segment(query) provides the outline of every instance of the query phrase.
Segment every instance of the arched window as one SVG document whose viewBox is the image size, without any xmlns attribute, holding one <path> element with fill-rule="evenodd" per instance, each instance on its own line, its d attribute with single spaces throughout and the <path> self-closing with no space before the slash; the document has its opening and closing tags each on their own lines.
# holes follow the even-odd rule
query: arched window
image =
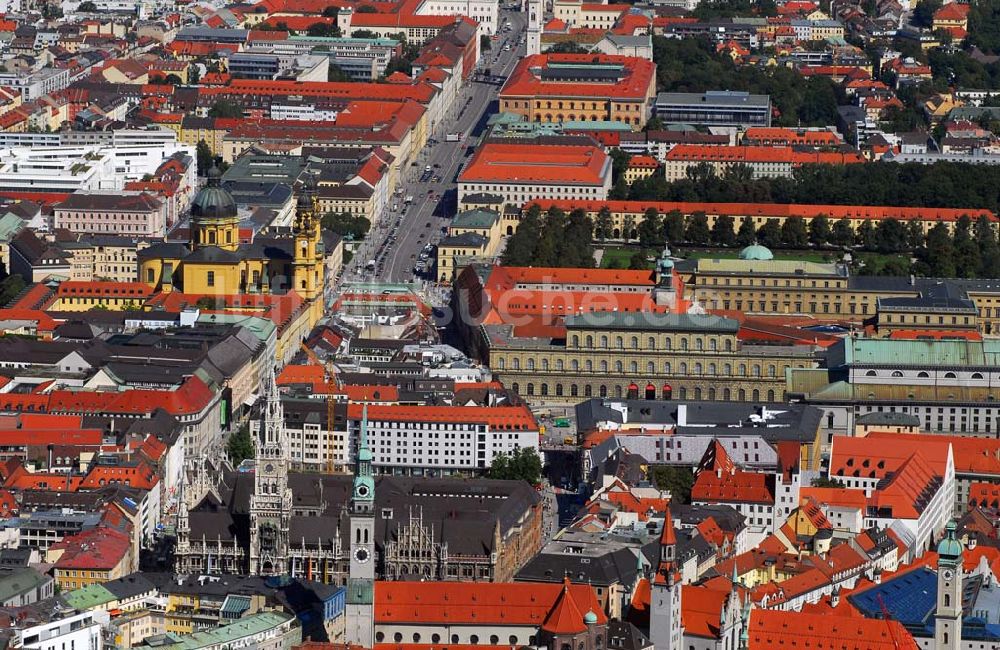
<svg viewBox="0 0 1000 650">
<path fill-rule="evenodd" d="M 605 334 L 604 336 L 601 336 L 601 347 L 605 349 L 609 348 L 608 347 L 608 338 Z"/>
<path fill-rule="evenodd" d="M 608 396 L 608 392 L 607 387 L 606 385 L 601 385 L 599 388 L 599 396 L 603 398 Z"/>
<path fill-rule="evenodd" d="M 761 374 L 761 368 L 759 364 L 754 364 L 752 368 L 754 378 L 755 377 L 759 377 Z"/>
<path fill-rule="evenodd" d="M 664 349 L 668 351 L 672 349 L 672 342 L 671 338 L 667 337 L 664 342 Z"/>
<path fill-rule="evenodd" d="M 615 362 L 615 368 L 616 372 L 620 373 L 623 372 L 623 361 L 619 360 Z"/>
<path fill-rule="evenodd" d="M 587 372 L 592 372 L 593 370 L 593 362 L 589 359 L 585 361 L 585 368 Z"/>
<path fill-rule="evenodd" d="M 703 374 L 702 372 L 703 368 L 701 363 L 697 362 L 694 366 L 694 374 L 699 375 Z"/>
<path fill-rule="evenodd" d="M 421 639 L 421 635 L 418 633 L 413 633 L 412 638 L 413 639 L 413 643 L 419 643 Z"/>
<path fill-rule="evenodd" d="M 738 401 L 745 401 L 746 399 L 746 393 L 745 389 L 739 389 L 738 392 Z"/>
<path fill-rule="evenodd" d="M 478 635 L 472 634 L 469 639 L 470 643 L 474 645 L 479 643 L 479 639 Z"/>
<path fill-rule="evenodd" d="M 983 380 L 983 376 L 980 372 L 976 372 L 971 374 L 971 379 L 978 380 Z"/>
<path fill-rule="evenodd" d="M 570 394 L 573 398 L 578 396 L 578 387 L 575 383 L 570 386 Z"/>
<path fill-rule="evenodd" d="M 709 340 L 709 347 L 710 351 L 717 351 L 717 340 L 713 338 Z"/>
<path fill-rule="evenodd" d="M 615 340 L 615 347 L 619 349 L 623 349 L 624 345 L 622 336 L 617 336 Z"/>
<path fill-rule="evenodd" d="M 512 366 L 514 370 L 519 370 L 520 368 L 520 363 L 518 358 L 514 358 L 513 360 L 512 358 Z"/>
<path fill-rule="evenodd" d="M 702 339 L 701 338 L 697 338 L 696 340 L 695 338 L 695 350 L 698 351 L 703 351 L 704 347 L 704 344 Z"/>
<path fill-rule="evenodd" d="M 723 388 L 723 400 L 726 401 L 730 401 L 731 399 L 731 391 L 729 388 L 725 388 L 724 390 Z"/>
<path fill-rule="evenodd" d="M 732 340 L 730 339 L 726 339 L 725 344 L 725 351 L 729 352 L 732 351 Z"/>
<path fill-rule="evenodd" d="M 607 372 L 608 370 L 608 362 L 604 360 L 603 359 L 600 363 L 600 371 L 603 372 Z"/>
<path fill-rule="evenodd" d="M 925 371 L 919 371 L 917 375 L 918 378 L 929 378 L 929 374 Z"/>
<path fill-rule="evenodd" d="M 711 400 L 715 400 L 716 398 L 716 390 L 713 386 L 708 389 L 708 399 Z"/>
<path fill-rule="evenodd" d="M 957 378 L 955 373 L 953 372 L 946 372 L 944 376 L 944 378 L 949 379 L 955 379 Z"/>
<path fill-rule="evenodd" d="M 655 337 L 650 336 L 648 339 L 647 346 L 650 349 L 655 349 L 656 347 L 656 342 Z"/>
<path fill-rule="evenodd" d="M 688 340 L 686 337 L 682 337 L 680 341 L 680 348 L 683 352 L 688 350 Z"/>
<path fill-rule="evenodd" d="M 586 338 L 586 345 L 589 349 L 593 347 L 593 337 L 589 335 Z"/>
<path fill-rule="evenodd" d="M 671 374 L 672 370 L 671 362 L 667 361 L 668 362 L 664 362 L 663 370 L 664 374 Z"/>
<path fill-rule="evenodd" d="M 563 386 L 560 382 L 555 385 L 555 390 L 556 396 L 562 396 L 563 394 Z"/>
<path fill-rule="evenodd" d="M 646 370 L 648 374 L 655 374 L 655 363 L 651 361 L 647 362 L 647 370 Z"/>
<path fill-rule="evenodd" d="M 708 367 L 708 374 L 713 376 L 717 374 L 717 367 L 715 363 L 710 363 Z"/>
<path fill-rule="evenodd" d="M 495 645 L 499 643 L 499 639 L 498 635 L 491 635 L 490 638 L 490 643 L 491 645 Z"/>
<path fill-rule="evenodd" d="M 702 396 L 701 388 L 699 387 L 695 387 L 693 391 L 695 400 L 700 400 Z"/>
<path fill-rule="evenodd" d="M 579 345 L 579 335 L 574 334 L 572 338 L 572 346 L 574 347 L 578 347 Z"/>
<path fill-rule="evenodd" d="M 633 375 L 637 373 L 638 371 L 638 363 L 635 361 L 631 361 L 630 364 L 630 371 Z"/>
<path fill-rule="evenodd" d="M 403 637 L 402 633 L 398 632 L 396 632 L 393 637 L 395 642 L 400 643 L 401 642 Z"/>
<path fill-rule="evenodd" d="M 877 372 L 873 370 L 868 370 L 865 374 L 866 377 L 873 377 L 877 376 Z"/>
<path fill-rule="evenodd" d="M 903 377 L 903 373 L 900 371 L 896 370 L 891 373 L 891 377 L 895 378 L 899 378 Z"/>
<path fill-rule="evenodd" d="M 776 366 L 772 364 L 768 364 L 768 373 L 769 377 L 775 377 L 776 375 Z"/>
<path fill-rule="evenodd" d="M 527 395 L 531 396 L 534 395 L 534 384 L 532 383 L 528 383 L 526 389 Z"/>
<path fill-rule="evenodd" d="M 767 394 L 767 397 L 768 401 L 773 402 L 775 399 L 775 391 L 773 390 L 769 390 Z"/>
<path fill-rule="evenodd" d="M 754 389 L 752 393 L 752 401 L 756 402 L 759 401 L 760 397 L 760 393 L 758 389 Z"/>
<path fill-rule="evenodd" d="M 739 375 L 742 376 L 746 376 L 747 372 L 747 368 L 745 364 L 740 364 L 739 369 Z"/>
<path fill-rule="evenodd" d="M 535 369 L 535 365 L 534 360 L 533 358 L 529 358 L 526 362 L 526 366 L 527 370 L 531 371 Z"/>
<path fill-rule="evenodd" d="M 505 366 L 505 361 L 503 357 L 498 358 L 498 366 L 497 366 L 499 370 L 503 370 Z"/>
<path fill-rule="evenodd" d="M 638 349 L 639 345 L 639 341 L 638 337 L 634 336 L 632 337 L 631 338 L 631 345 L 632 349 Z"/>
<path fill-rule="evenodd" d="M 687 364 L 686 362 L 682 362 L 679 367 L 679 373 L 682 375 L 687 375 L 688 371 Z"/>
<path fill-rule="evenodd" d="M 557 371 L 561 371 L 564 370 L 564 361 L 561 359 L 557 359 L 555 364 L 556 368 Z"/>
<path fill-rule="evenodd" d="M 577 359 L 573 359 L 572 361 L 571 359 L 571 368 L 574 372 L 579 370 L 579 362 Z"/>
<path fill-rule="evenodd" d="M 584 386 L 584 397 L 592 397 L 592 388 L 589 384 Z"/>
<path fill-rule="evenodd" d="M 548 359 L 544 358 L 543 358 L 541 362 L 541 368 L 544 372 L 549 370 L 549 363 Z"/>
<path fill-rule="evenodd" d="M 615 388 L 615 397 L 620 399 L 623 395 L 623 390 L 621 385 L 616 385 Z"/>
</svg>

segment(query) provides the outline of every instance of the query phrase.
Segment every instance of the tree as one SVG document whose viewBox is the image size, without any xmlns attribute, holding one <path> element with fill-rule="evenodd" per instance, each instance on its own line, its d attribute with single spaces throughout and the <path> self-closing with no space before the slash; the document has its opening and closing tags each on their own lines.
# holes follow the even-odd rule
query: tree
<svg viewBox="0 0 1000 650">
<path fill-rule="evenodd" d="M 355 10 L 356 14 L 357 13 L 371 14 L 378 13 L 377 8 L 371 5 L 362 5 Z"/>
<path fill-rule="evenodd" d="M 824 477 L 818 477 L 811 480 L 811 487 L 826 488 L 844 488 L 845 486 L 841 481 Z"/>
<path fill-rule="evenodd" d="M 659 246 L 663 244 L 661 236 L 662 225 L 660 216 L 656 208 L 650 207 L 645 212 L 643 219 L 638 228 L 638 236 L 641 247 L 650 248 Z"/>
<path fill-rule="evenodd" d="M 922 247 L 924 243 L 924 235 L 922 223 L 914 219 L 907 225 L 907 245 L 909 250 L 916 250 Z"/>
<path fill-rule="evenodd" d="M 946 225 L 940 221 L 928 231 L 924 246 L 917 255 L 923 275 L 948 278 L 956 276 L 955 251 L 951 236 Z"/>
<path fill-rule="evenodd" d="M 210 108 L 208 112 L 208 116 L 214 118 L 238 118 L 243 117 L 243 111 L 242 107 L 227 99 L 221 99 L 214 103 Z"/>
<path fill-rule="evenodd" d="M 307 30 L 307 35 L 313 37 L 339 37 L 341 34 L 339 26 L 335 23 L 321 22 L 316 22 L 309 26 Z"/>
<path fill-rule="evenodd" d="M 245 424 L 230 436 L 227 445 L 227 451 L 230 461 L 233 466 L 237 466 L 244 460 L 254 457 L 255 450 L 250 436 L 249 425 Z"/>
<path fill-rule="evenodd" d="M 515 450 L 512 454 L 500 453 L 494 457 L 487 475 L 490 479 L 511 480 L 521 480 L 533 485 L 538 484 L 541 478 L 542 464 L 537 452 L 532 448 L 525 447 Z"/>
<path fill-rule="evenodd" d="M 665 126 L 663 122 L 659 117 L 654 115 L 647 122 L 644 128 L 645 132 L 663 130 Z"/>
<path fill-rule="evenodd" d="M 781 228 L 778 219 L 773 218 L 767 220 L 758 231 L 757 236 L 757 240 L 764 246 L 770 248 L 778 247 L 781 243 Z"/>
<path fill-rule="evenodd" d="M 694 482 L 694 474 L 690 467 L 662 465 L 655 465 L 648 469 L 650 479 L 659 490 L 665 490 L 670 492 L 672 501 L 682 504 L 690 503 L 691 493 Z"/>
<path fill-rule="evenodd" d="M 197 299 L 195 306 L 200 310 L 216 310 L 224 307 L 224 302 L 217 298 L 209 296 L 204 296 Z"/>
<path fill-rule="evenodd" d="M 745 247 L 751 245 L 756 241 L 757 233 L 752 217 L 744 217 L 741 222 L 739 230 L 736 236 L 736 242 L 738 246 Z"/>
<path fill-rule="evenodd" d="M 994 228 L 986 216 L 980 216 L 975 225 L 975 237 L 979 249 L 980 261 L 980 269 L 979 276 L 989 278 L 1000 278 L 1000 248 Z"/>
<path fill-rule="evenodd" d="M 25 289 L 26 283 L 20 274 L 10 274 L 0 284 L 0 305 L 5 306 L 21 293 Z"/>
<path fill-rule="evenodd" d="M 907 229 L 902 223 L 895 219 L 889 218 L 880 221 L 874 232 L 874 249 L 881 253 L 896 253 L 907 249 Z"/>
<path fill-rule="evenodd" d="M 621 236 L 626 242 L 634 238 L 636 234 L 635 231 L 635 220 L 631 212 L 627 212 L 623 217 L 623 224 Z"/>
<path fill-rule="evenodd" d="M 629 162 L 632 156 L 620 148 L 614 147 L 609 150 L 608 154 L 612 161 L 612 182 L 614 183 L 623 178 Z"/>
<path fill-rule="evenodd" d="M 871 221 L 865 220 L 858 228 L 855 237 L 855 244 L 865 250 L 875 250 L 875 229 Z"/>
<path fill-rule="evenodd" d="M 809 227 L 809 241 L 816 246 L 823 246 L 829 241 L 831 234 L 831 228 L 829 220 L 826 216 L 821 214 L 810 220 Z"/>
<path fill-rule="evenodd" d="M 685 239 L 690 243 L 701 245 L 708 245 L 711 235 L 706 214 L 703 212 L 695 212 L 688 218 L 685 231 Z"/>
<path fill-rule="evenodd" d="M 203 138 L 197 143 L 196 150 L 197 170 L 199 176 L 206 177 L 214 161 L 214 156 L 209 146 Z"/>
<path fill-rule="evenodd" d="M 808 243 L 808 233 L 806 224 L 803 218 L 795 216 L 785 219 L 781 226 L 781 241 L 783 245 L 794 248 L 804 248 Z"/>
<path fill-rule="evenodd" d="M 328 65 L 328 82 L 350 82 L 351 80 L 350 76 L 339 66 L 331 62 Z"/>
<path fill-rule="evenodd" d="M 641 270 L 649 268 L 646 256 L 643 251 L 638 251 L 633 253 L 629 261 L 629 269 L 634 270 Z"/>
<path fill-rule="evenodd" d="M 956 223 L 953 238 L 954 257 L 957 277 L 964 278 L 974 278 L 980 276 L 980 249 L 978 244 L 973 238 L 971 217 L 962 214 Z"/>
<path fill-rule="evenodd" d="M 737 236 L 734 229 L 735 223 L 733 218 L 727 215 L 718 215 L 711 229 L 711 241 L 714 245 L 727 247 L 732 246 L 736 243 Z"/>
<path fill-rule="evenodd" d="M 322 15 L 325 17 L 337 17 L 339 12 L 339 8 L 335 5 L 329 5 L 323 10 Z"/>
<path fill-rule="evenodd" d="M 664 232 L 664 241 L 675 245 L 685 240 L 685 223 L 683 214 L 678 210 L 674 210 L 665 215 L 663 228 Z"/>
<path fill-rule="evenodd" d="M 933 23 L 933 16 L 936 11 L 942 7 L 942 0 L 921 0 L 913 10 L 911 22 L 919 27 L 930 28 Z"/>
<path fill-rule="evenodd" d="M 836 221 L 833 226 L 829 240 L 833 244 L 839 246 L 851 246 L 854 242 L 855 235 L 849 219 L 845 217 Z"/>
<path fill-rule="evenodd" d="M 547 53 L 569 53 L 584 54 L 590 52 L 587 48 L 575 41 L 570 40 L 558 42 L 546 50 Z"/>
<path fill-rule="evenodd" d="M 612 236 L 613 222 L 609 208 L 605 206 L 599 210 L 595 224 L 595 236 L 602 242 L 608 239 Z"/>
<path fill-rule="evenodd" d="M 492 49 L 492 45 L 490 36 L 486 34 L 482 34 L 480 38 L 480 51 L 483 52 L 489 51 Z"/>
<path fill-rule="evenodd" d="M 86 0 L 78 5 L 77 11 L 83 13 L 94 13 L 98 11 L 95 3 L 90 0 Z"/>
<path fill-rule="evenodd" d="M 329 213 L 323 216 L 321 220 L 322 227 L 341 236 L 345 236 L 349 235 L 355 240 L 363 239 L 371 227 L 371 223 L 367 218 L 360 215 L 356 216 L 349 212 L 338 213 L 340 214 Z"/>
<path fill-rule="evenodd" d="M 187 81 L 189 85 L 198 85 L 200 81 L 201 75 L 199 66 L 193 64 L 188 67 Z"/>
</svg>

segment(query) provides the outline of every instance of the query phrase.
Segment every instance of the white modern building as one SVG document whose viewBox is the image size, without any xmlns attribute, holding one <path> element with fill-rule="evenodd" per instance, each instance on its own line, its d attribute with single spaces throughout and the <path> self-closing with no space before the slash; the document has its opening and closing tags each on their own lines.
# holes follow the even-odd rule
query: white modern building
<svg viewBox="0 0 1000 650">
<path fill-rule="evenodd" d="M 111 620 L 107 611 L 94 610 L 20 629 L 15 634 L 16 640 L 11 645 L 28 650 L 90 650 L 103 650 L 104 644 L 101 629 Z"/>
<path fill-rule="evenodd" d="M 174 142 L 159 144 L 135 144 L 116 146 L 86 145 L 72 146 L 19 146 L 0 149 L 0 186 L 6 190 L 41 193 L 70 193 L 80 191 L 121 191 L 126 181 L 140 180 L 147 175 L 153 175 L 165 160 L 177 153 L 183 153 L 195 159 L 194 147 Z"/>
<path fill-rule="evenodd" d="M 481 34 L 493 35 L 497 32 L 499 25 L 499 0 L 426 0 L 417 8 L 416 15 L 453 16 L 468 16 L 478 23 Z"/>
<path fill-rule="evenodd" d="M 27 103 L 54 92 L 65 89 L 71 82 L 71 74 L 69 69 L 45 68 L 36 72 L 20 72 L 0 73 L 0 87 L 13 88 L 21 92 L 23 101 Z"/>
</svg>

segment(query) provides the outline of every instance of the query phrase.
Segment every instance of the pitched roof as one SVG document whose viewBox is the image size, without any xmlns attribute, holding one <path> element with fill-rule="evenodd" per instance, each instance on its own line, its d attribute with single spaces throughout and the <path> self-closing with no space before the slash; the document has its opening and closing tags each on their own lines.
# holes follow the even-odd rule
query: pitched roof
<svg viewBox="0 0 1000 650">
<path fill-rule="evenodd" d="M 511 144 L 494 142 L 487 142 L 479 148 L 459 177 L 459 183 L 477 182 L 546 183 L 586 185 L 603 185 L 610 175 L 610 159 L 600 147 L 589 145 L 559 145 L 528 143 Z"/>
<path fill-rule="evenodd" d="M 584 614 L 589 611 L 597 615 L 599 624 L 607 624 L 607 619 L 591 585 L 554 583 L 489 583 L 439 582 L 377 582 L 375 586 L 374 613 L 376 624 L 381 625 L 393 624 L 438 623 L 449 625 L 524 626 L 539 627 L 545 625 L 573 627 L 570 620 L 562 618 L 579 612 L 581 622 Z"/>
<path fill-rule="evenodd" d="M 912 636 L 899 622 L 876 619 L 836 617 L 777 610 L 753 609 L 750 617 L 748 650 L 772 650 L 779 647 L 795 647 L 807 650 L 835 649 L 842 650 L 917 650 L 918 646 Z"/>
</svg>

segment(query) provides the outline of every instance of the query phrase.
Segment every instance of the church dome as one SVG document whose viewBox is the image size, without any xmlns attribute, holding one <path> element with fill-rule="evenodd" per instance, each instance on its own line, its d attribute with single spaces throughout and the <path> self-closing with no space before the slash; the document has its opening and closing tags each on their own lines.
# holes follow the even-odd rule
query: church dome
<svg viewBox="0 0 1000 650">
<path fill-rule="evenodd" d="M 742 260 L 763 261 L 768 261 L 774 259 L 773 253 L 766 247 L 758 244 L 752 244 L 741 251 L 738 257 Z"/>
<path fill-rule="evenodd" d="M 961 558 L 963 554 L 963 548 L 961 543 L 956 537 L 956 532 L 957 526 L 953 520 L 946 525 L 946 533 L 944 537 L 938 545 L 937 550 L 939 557 L 944 558 Z"/>
<path fill-rule="evenodd" d="M 592 611 L 588 611 L 584 617 L 584 623 L 590 625 L 598 623 L 598 618 L 596 614 Z"/>
<path fill-rule="evenodd" d="M 235 219 L 238 214 L 235 202 L 231 194 L 221 186 L 221 174 L 214 164 L 208 173 L 208 180 L 206 184 L 197 194 L 192 204 L 190 212 L 192 219 Z"/>
</svg>

